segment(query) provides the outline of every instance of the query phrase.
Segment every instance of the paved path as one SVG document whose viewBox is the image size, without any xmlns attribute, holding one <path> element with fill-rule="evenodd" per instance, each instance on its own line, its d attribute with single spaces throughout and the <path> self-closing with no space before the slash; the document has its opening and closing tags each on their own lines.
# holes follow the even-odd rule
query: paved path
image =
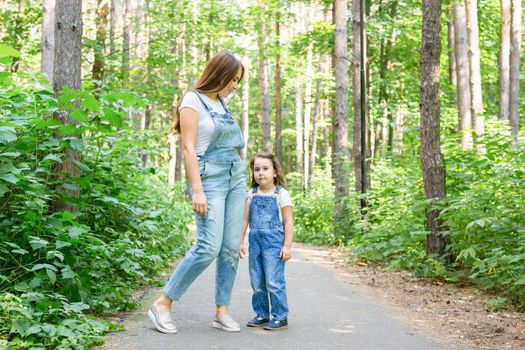
<svg viewBox="0 0 525 350">
<path fill-rule="evenodd" d="M 145 296 L 143 308 L 125 318 L 126 331 L 114 333 L 108 336 L 108 342 L 102 349 L 120 350 L 135 349 L 189 349 L 194 350 L 209 349 L 301 349 L 404 350 L 415 350 L 460 349 L 460 347 L 449 343 L 440 344 L 421 334 L 421 326 L 418 331 L 406 321 L 400 310 L 390 306 L 385 301 L 366 294 L 357 286 L 341 282 L 336 276 L 336 270 L 320 260 L 314 251 L 304 246 L 293 248 L 294 259 L 287 264 L 287 277 L 290 312 L 288 330 L 273 332 L 244 327 L 245 322 L 253 317 L 251 309 L 251 290 L 248 277 L 247 260 L 241 260 L 232 301 L 231 314 L 242 326 L 240 333 L 230 333 L 212 328 L 211 323 L 214 310 L 213 298 L 214 282 L 214 266 L 210 266 L 196 281 L 181 300 L 173 306 L 173 314 L 180 333 L 173 335 L 165 335 L 155 331 L 146 314 L 147 308 L 160 292 L 161 288 L 156 288 Z"/>
</svg>

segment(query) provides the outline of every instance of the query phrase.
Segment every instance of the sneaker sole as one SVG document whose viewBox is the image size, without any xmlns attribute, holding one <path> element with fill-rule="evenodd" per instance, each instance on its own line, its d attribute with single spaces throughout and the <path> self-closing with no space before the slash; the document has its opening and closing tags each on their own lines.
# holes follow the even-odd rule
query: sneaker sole
<svg viewBox="0 0 525 350">
<path fill-rule="evenodd" d="M 253 324 L 247 323 L 246 326 L 249 327 L 264 327 L 267 323 L 266 321 L 265 323 L 259 324 Z"/>
<path fill-rule="evenodd" d="M 152 311 L 150 310 L 148 310 L 148 315 L 151 321 L 154 323 L 155 327 L 159 332 L 167 334 L 174 334 L 178 332 L 178 330 L 177 329 L 173 330 L 168 330 L 162 327 L 158 324 L 156 319 Z"/>
<path fill-rule="evenodd" d="M 220 323 L 215 321 L 213 321 L 212 324 L 213 327 L 215 328 L 224 330 L 230 332 L 239 332 L 240 330 L 240 328 L 230 328 L 226 327 Z"/>
<path fill-rule="evenodd" d="M 275 331 L 288 329 L 288 328 L 287 324 L 286 326 L 284 326 L 277 328 L 263 327 L 264 330 Z"/>
</svg>

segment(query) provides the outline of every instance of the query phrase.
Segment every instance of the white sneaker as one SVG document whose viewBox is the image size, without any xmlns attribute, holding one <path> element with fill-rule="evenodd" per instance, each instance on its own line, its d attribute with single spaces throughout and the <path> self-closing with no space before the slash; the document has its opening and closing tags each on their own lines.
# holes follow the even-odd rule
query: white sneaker
<svg viewBox="0 0 525 350">
<path fill-rule="evenodd" d="M 223 314 L 219 316 L 216 316 L 212 323 L 212 327 L 216 328 L 231 332 L 239 332 L 240 330 L 240 325 L 228 314 Z"/>
</svg>

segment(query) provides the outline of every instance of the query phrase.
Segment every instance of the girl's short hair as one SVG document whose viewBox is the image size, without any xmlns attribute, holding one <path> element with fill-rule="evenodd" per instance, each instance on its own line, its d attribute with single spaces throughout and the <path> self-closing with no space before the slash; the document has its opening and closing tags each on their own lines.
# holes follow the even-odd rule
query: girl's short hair
<svg viewBox="0 0 525 350">
<path fill-rule="evenodd" d="M 243 78 L 245 69 L 241 62 L 233 54 L 226 52 L 220 52 L 212 57 L 205 67 L 202 74 L 192 89 L 204 93 L 211 93 L 220 91 L 224 88 L 233 80 L 240 69 L 241 71 L 240 81 Z M 180 114 L 179 110 L 184 94 L 179 101 L 176 108 L 173 128 L 176 133 L 180 134 Z"/>
<path fill-rule="evenodd" d="M 276 172 L 276 176 L 274 179 L 274 185 L 280 185 L 286 188 L 285 178 L 278 160 L 274 154 L 265 152 L 260 152 L 253 156 L 250 162 L 251 176 L 251 187 L 255 187 L 258 186 L 254 178 L 254 164 L 256 159 L 259 158 L 267 159 L 271 161 L 272 165 Z"/>
</svg>

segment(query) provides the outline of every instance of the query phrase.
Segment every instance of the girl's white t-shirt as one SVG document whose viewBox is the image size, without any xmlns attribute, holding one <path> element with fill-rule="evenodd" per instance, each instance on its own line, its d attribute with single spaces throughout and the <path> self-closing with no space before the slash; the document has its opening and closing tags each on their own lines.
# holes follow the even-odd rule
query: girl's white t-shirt
<svg viewBox="0 0 525 350">
<path fill-rule="evenodd" d="M 199 156 L 203 155 L 206 151 L 212 139 L 215 129 L 215 125 L 210 114 L 199 99 L 196 92 L 193 91 L 186 93 L 179 108 L 179 112 L 184 108 L 190 108 L 196 111 L 199 114 L 198 129 L 196 147 L 196 154 Z M 200 94 L 201 98 L 206 102 L 211 111 L 221 114 L 226 113 L 222 104 L 220 101 L 214 101 L 204 94 Z"/>
<path fill-rule="evenodd" d="M 283 187 L 282 186 L 279 190 L 277 196 L 276 194 L 276 199 L 280 208 L 282 209 L 284 207 L 288 206 L 292 206 L 292 201 L 290 196 L 287 190 Z M 262 192 L 258 186 L 257 188 L 256 195 L 265 196 L 273 196 L 275 190 L 273 190 L 269 192 Z M 251 199 L 252 199 L 254 194 L 251 188 L 247 193 L 247 197 L 246 199 L 248 204 L 251 203 Z M 279 213 L 279 217 L 281 222 L 282 222 L 282 214 L 280 209 Z"/>
</svg>

